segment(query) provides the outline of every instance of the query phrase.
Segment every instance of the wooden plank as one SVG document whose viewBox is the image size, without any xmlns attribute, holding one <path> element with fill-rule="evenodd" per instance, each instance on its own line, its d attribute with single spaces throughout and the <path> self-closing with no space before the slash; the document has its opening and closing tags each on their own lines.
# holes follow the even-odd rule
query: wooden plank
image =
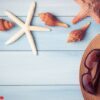
<svg viewBox="0 0 100 100">
<path fill-rule="evenodd" d="M 57 52 L 59 51 L 50 52 L 52 51 L 41 51 L 40 53 L 39 51 L 39 56 L 35 56 L 30 52 L 0 52 L 0 85 L 46 85 L 44 84 L 53 85 L 72 84 L 79 84 L 79 70 L 80 62 L 83 52 L 81 51 L 61 51 Z"/>
<path fill-rule="evenodd" d="M 74 18 L 72 17 L 59 17 L 59 19 L 60 19 L 64 22 L 65 22 L 72 26 L 71 27 L 66 29 L 67 28 L 57 27 L 49 27 L 53 30 L 50 32 L 33 32 L 34 36 L 35 37 L 38 49 L 39 50 L 85 50 L 85 49 L 91 40 L 99 33 L 100 33 L 100 29 L 99 25 L 94 22 L 91 18 L 88 18 L 79 23 L 75 25 L 72 25 L 71 20 Z M 20 40 L 13 44 L 8 46 L 5 45 L 5 42 L 14 34 L 19 30 L 19 28 L 17 25 L 15 28 L 10 31 L 6 32 L 1 32 L 0 35 L 0 50 L 16 50 L 14 51 L 19 50 L 31 50 L 28 42 L 26 36 L 23 36 Z M 86 36 L 83 41 L 75 43 L 68 43 L 66 42 L 69 34 L 72 30 L 77 29 L 81 27 L 88 22 L 91 21 L 92 21 L 92 23 L 89 29 L 86 34 Z M 33 21 L 33 24 L 39 26 L 45 26 L 43 22 L 39 19 L 41 18 L 35 17 Z M 25 20 L 25 17 L 20 17 L 24 20 Z M 6 18 L 5 16 L 4 18 Z"/>
<path fill-rule="evenodd" d="M 83 98 L 80 92 L 80 90 L 79 86 L 26 86 L 28 87 L 22 86 L 0 86 L 0 95 L 3 95 L 5 99 L 6 100 L 34 100 L 32 99 L 37 100 L 83 100 Z"/>
<path fill-rule="evenodd" d="M 58 0 L 36 0 L 37 2 L 37 7 L 36 14 L 34 15 L 38 15 L 38 13 L 43 12 L 51 12 L 59 16 L 75 16 L 78 11 L 79 11 L 79 7 L 75 2 L 74 0 L 70 0 L 70 3 L 69 0 L 59 0 L 59 3 Z M 15 1 L 11 0 L 7 1 L 9 0 L 3 0 L 0 6 L 0 16 L 5 16 L 4 11 L 6 10 L 10 10 L 16 14 L 16 15 L 21 16 L 26 16 L 28 11 L 28 9 L 32 0 L 13 0 Z"/>
</svg>

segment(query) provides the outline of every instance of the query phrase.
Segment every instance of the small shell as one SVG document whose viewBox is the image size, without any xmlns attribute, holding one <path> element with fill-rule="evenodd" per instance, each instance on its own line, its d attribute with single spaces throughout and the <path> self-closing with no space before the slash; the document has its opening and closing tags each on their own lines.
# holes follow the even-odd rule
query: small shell
<svg viewBox="0 0 100 100">
<path fill-rule="evenodd" d="M 89 23 L 85 25 L 80 29 L 75 30 L 71 32 L 68 38 L 67 42 L 74 42 L 81 41 L 84 37 L 87 30 L 90 25 L 90 23 Z"/>
<path fill-rule="evenodd" d="M 0 19 L 0 31 L 5 31 L 9 30 L 14 27 L 14 23 L 8 21 L 4 19 Z"/>
<path fill-rule="evenodd" d="M 52 14 L 48 12 L 46 13 L 40 13 L 39 15 L 41 19 L 46 25 L 51 26 L 61 26 L 67 28 L 68 26 L 68 25 L 60 21 Z"/>
</svg>

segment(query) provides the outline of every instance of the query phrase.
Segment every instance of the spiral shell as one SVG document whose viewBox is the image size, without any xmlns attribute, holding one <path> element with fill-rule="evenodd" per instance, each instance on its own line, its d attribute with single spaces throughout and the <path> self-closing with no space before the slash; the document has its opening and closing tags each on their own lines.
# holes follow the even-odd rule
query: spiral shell
<svg viewBox="0 0 100 100">
<path fill-rule="evenodd" d="M 40 13 L 39 15 L 42 20 L 43 21 L 44 21 L 46 25 L 53 26 L 55 26 L 55 22 L 57 21 L 56 17 L 50 13 Z"/>
<path fill-rule="evenodd" d="M 14 27 L 14 23 L 10 22 L 9 21 L 4 19 L 0 19 L 0 31 L 5 31 L 9 30 Z"/>
<path fill-rule="evenodd" d="M 73 30 L 69 35 L 67 42 L 71 43 L 69 42 L 75 42 L 83 40 L 84 37 L 86 32 L 89 27 L 91 23 L 88 23 L 86 24 L 80 29 Z"/>
<path fill-rule="evenodd" d="M 57 26 L 66 27 L 64 28 L 70 27 L 68 25 L 60 21 L 56 18 L 57 17 L 52 14 L 48 12 L 44 13 L 40 13 L 39 16 L 44 23 L 49 26 Z"/>
</svg>

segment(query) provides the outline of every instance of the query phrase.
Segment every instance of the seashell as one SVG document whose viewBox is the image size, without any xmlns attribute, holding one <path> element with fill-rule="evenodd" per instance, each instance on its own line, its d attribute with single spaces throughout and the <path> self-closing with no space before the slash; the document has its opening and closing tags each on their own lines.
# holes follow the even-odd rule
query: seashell
<svg viewBox="0 0 100 100">
<path fill-rule="evenodd" d="M 0 19 L 0 31 L 5 31 L 9 30 L 14 27 L 14 23 L 13 23 L 9 21 L 4 19 Z"/>
<path fill-rule="evenodd" d="M 57 17 L 52 14 L 48 12 L 46 13 L 40 13 L 39 16 L 44 23 L 49 26 L 59 26 L 67 28 L 68 26 L 68 25 L 60 21 L 56 18 Z"/>
<path fill-rule="evenodd" d="M 90 23 L 88 23 L 84 25 L 81 29 L 77 29 L 71 32 L 69 35 L 67 42 L 75 42 L 83 40 L 84 37 L 87 30 L 90 25 Z"/>
</svg>

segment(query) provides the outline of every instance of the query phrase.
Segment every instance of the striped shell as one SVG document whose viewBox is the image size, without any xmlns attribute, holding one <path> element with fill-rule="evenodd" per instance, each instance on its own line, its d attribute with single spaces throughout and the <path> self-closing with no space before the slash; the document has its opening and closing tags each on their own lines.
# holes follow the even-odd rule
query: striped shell
<svg viewBox="0 0 100 100">
<path fill-rule="evenodd" d="M 5 31 L 9 30 L 14 27 L 14 23 L 13 23 L 9 21 L 4 19 L 0 19 L 0 31 Z"/>
</svg>

